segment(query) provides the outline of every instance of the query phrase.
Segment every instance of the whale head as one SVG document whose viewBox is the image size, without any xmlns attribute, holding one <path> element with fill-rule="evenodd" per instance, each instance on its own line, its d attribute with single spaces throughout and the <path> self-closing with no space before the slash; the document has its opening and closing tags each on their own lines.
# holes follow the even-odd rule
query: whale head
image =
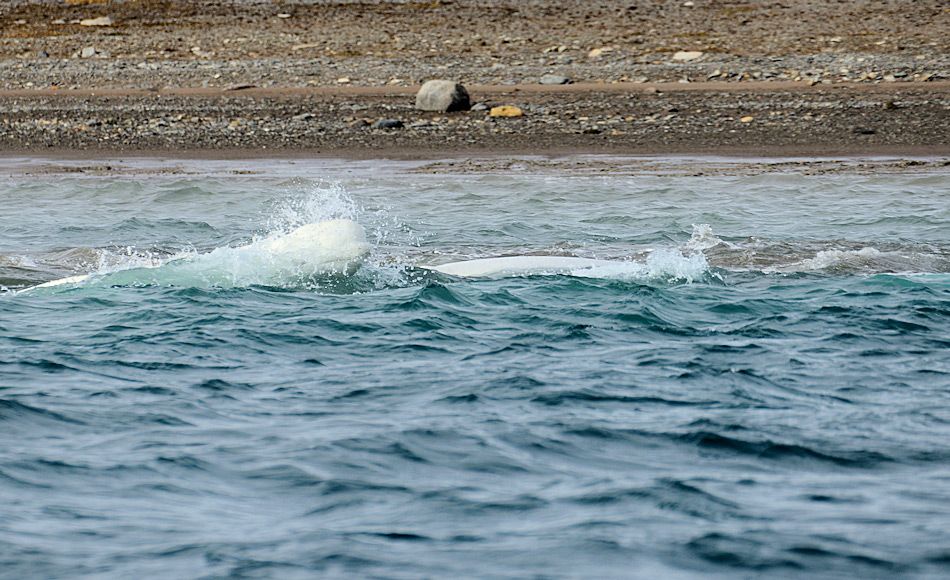
<svg viewBox="0 0 950 580">
<path fill-rule="evenodd" d="M 291 261 L 311 273 L 352 273 L 369 253 L 371 248 L 367 241 L 363 227 L 354 221 L 347 219 L 333 219 L 304 225 L 282 236 L 265 240 L 256 244 L 261 250 L 282 261 Z"/>
</svg>

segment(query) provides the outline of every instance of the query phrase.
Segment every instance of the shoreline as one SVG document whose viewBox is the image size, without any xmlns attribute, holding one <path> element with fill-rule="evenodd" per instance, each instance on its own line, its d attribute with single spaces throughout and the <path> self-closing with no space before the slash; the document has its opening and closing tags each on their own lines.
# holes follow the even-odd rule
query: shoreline
<svg viewBox="0 0 950 580">
<path fill-rule="evenodd" d="M 698 161 L 720 161 L 751 162 L 759 160 L 776 161 L 806 160 L 819 162 L 832 161 L 950 161 L 950 146 L 905 146 L 878 146 L 846 149 L 817 146 L 774 146 L 742 148 L 643 149 L 603 148 L 479 148 L 457 149 L 431 148 L 373 148 L 369 149 L 335 148 L 298 148 L 152 149 L 75 149 L 38 148 L 6 149 L 0 152 L 0 160 L 7 161 L 18 158 L 42 159 L 51 161 L 164 160 L 229 161 L 252 160 L 338 160 L 361 161 L 373 160 L 404 161 L 437 161 L 539 158 L 553 161 L 582 157 L 654 160 L 659 159 L 692 159 Z"/>
<path fill-rule="evenodd" d="M 512 154 L 401 156 L 312 155 L 302 151 L 295 155 L 258 156 L 207 150 L 194 152 L 176 151 L 168 155 L 140 152 L 118 155 L 53 155 L 19 156 L 0 153 L 0 175 L 15 176 L 176 176 L 212 175 L 251 177 L 274 172 L 299 177 L 356 169 L 362 175 L 377 172 L 382 174 L 475 175 L 522 174 L 592 177 L 607 176 L 746 176 L 773 174 L 827 175 L 879 175 L 896 174 L 943 175 L 950 173 L 950 156 L 867 155 L 789 156 L 701 154 L 633 155 L 566 153 L 556 155 Z"/>
</svg>

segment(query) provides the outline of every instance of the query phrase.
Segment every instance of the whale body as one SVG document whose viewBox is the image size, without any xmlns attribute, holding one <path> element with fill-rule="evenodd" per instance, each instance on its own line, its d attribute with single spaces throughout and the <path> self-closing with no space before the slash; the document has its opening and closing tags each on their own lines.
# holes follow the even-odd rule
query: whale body
<svg viewBox="0 0 950 580">
<path fill-rule="evenodd" d="M 617 261 L 561 256 L 542 256 L 522 255 L 461 261 L 425 267 L 430 270 L 458 277 L 494 277 L 540 275 L 572 273 L 599 267 L 610 267 L 622 263 Z"/>
<path fill-rule="evenodd" d="M 296 263 L 299 272 L 307 274 L 341 274 L 350 275 L 361 265 L 371 248 L 366 239 L 363 227 L 354 221 L 347 219 L 335 219 L 304 225 L 283 236 L 263 240 L 254 244 L 238 248 L 238 252 L 262 253 L 287 264 Z"/>
<path fill-rule="evenodd" d="M 358 269 L 371 249 L 362 226 L 349 219 L 333 219 L 301 226 L 287 234 L 256 241 L 244 246 L 217 248 L 208 253 L 171 260 L 157 266 L 132 268 L 101 274 L 83 274 L 51 281 L 20 291 L 26 292 L 38 289 L 80 285 L 94 282 L 112 285 L 163 284 L 167 285 L 205 287 L 213 286 L 230 287 L 253 285 L 282 284 L 309 277 L 327 275 L 350 275 Z"/>
</svg>

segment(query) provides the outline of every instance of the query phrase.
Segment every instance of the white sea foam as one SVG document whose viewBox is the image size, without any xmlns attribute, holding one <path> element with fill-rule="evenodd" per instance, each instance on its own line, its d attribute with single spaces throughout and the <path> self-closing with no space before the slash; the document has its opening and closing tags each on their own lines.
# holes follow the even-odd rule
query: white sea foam
<svg viewBox="0 0 950 580">
<path fill-rule="evenodd" d="M 700 252 L 684 254 L 677 250 L 664 248 L 651 252 L 643 262 L 631 261 L 612 261 L 585 269 L 573 270 L 572 275 L 584 277 L 631 280 L 651 280 L 678 281 L 691 283 L 700 279 L 709 272 L 709 266 L 705 256 Z"/>
<path fill-rule="evenodd" d="M 721 239 L 716 236 L 709 224 L 692 224 L 693 231 L 690 238 L 684 246 L 688 250 L 694 252 L 700 252 L 724 243 Z"/>
<path fill-rule="evenodd" d="M 847 264 L 855 265 L 866 264 L 884 255 L 881 251 L 873 247 L 866 247 L 856 250 L 844 250 L 832 249 L 817 252 L 814 258 L 804 259 L 801 264 L 807 269 L 816 270 L 820 270 L 832 268 Z"/>
</svg>

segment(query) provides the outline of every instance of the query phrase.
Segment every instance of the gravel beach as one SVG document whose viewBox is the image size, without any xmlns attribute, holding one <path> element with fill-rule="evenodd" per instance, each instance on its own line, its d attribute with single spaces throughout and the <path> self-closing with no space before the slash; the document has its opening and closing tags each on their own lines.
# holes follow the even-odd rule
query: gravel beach
<svg viewBox="0 0 950 580">
<path fill-rule="evenodd" d="M 757 154 L 890 153 L 948 154 L 950 144 L 950 8 L 940 1 L 820 3 L 802 2 L 414 2 L 196 2 L 67 0 L 43 2 L 6 2 L 0 9 L 0 148 L 9 153 L 191 150 L 261 154 L 300 151 L 316 154 L 407 157 L 470 152 L 601 152 L 624 153 L 714 152 Z M 441 77 L 465 84 L 475 105 L 471 111 L 436 113 L 415 110 L 413 97 L 421 82 Z M 490 108 L 513 105 L 523 113 L 516 117 L 491 117 Z"/>
</svg>

